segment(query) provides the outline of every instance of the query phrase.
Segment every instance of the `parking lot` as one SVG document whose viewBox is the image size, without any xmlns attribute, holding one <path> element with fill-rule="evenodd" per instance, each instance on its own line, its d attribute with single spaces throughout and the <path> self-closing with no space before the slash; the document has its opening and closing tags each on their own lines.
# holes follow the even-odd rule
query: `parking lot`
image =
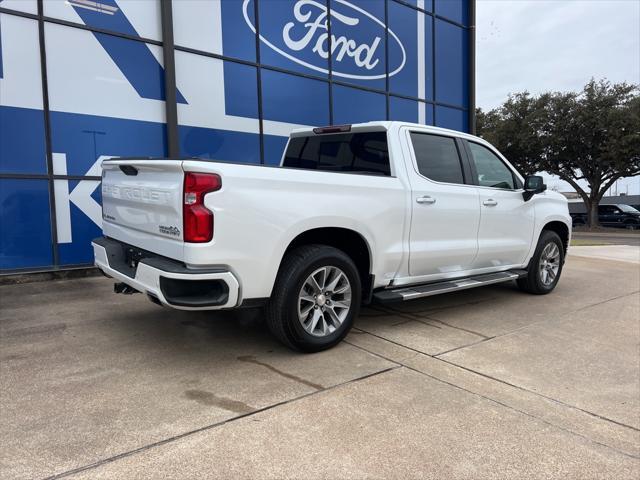
<svg viewBox="0 0 640 480">
<path fill-rule="evenodd" d="M 345 342 L 332 350 L 314 355 L 295 354 L 272 340 L 260 319 L 228 313 L 187 313 L 160 308 L 138 295 L 112 295 L 112 281 L 102 277 L 0 286 L 0 343 L 1 394 L 0 469 L 1 478 L 198 478 L 621 478 L 637 479 L 640 474 L 640 278 L 638 263 L 574 256 L 569 258 L 556 292 L 542 298 L 521 293 L 510 283 L 400 304 L 366 308 Z"/>
</svg>

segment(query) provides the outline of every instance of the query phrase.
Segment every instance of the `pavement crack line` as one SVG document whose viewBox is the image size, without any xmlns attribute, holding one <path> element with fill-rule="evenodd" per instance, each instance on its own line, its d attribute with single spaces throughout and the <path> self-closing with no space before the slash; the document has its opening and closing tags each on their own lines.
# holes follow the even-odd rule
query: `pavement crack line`
<svg viewBox="0 0 640 480">
<path fill-rule="evenodd" d="M 41 480 L 53 480 L 66 477 L 102 466 L 146 451 L 178 440 L 246 418 L 292 403 L 302 400 L 306 398 L 339 388 L 343 386 L 355 383 L 399 369 L 404 368 L 400 363 L 392 360 L 387 360 L 395 365 L 354 379 L 353 379 L 330 386 L 317 391 L 311 392 L 289 399 L 243 414 L 173 436 L 130 450 L 99 460 L 95 462 L 59 473 L 44 478 Z M 375 356 L 381 357 L 373 353 L 367 352 Z"/>
<path fill-rule="evenodd" d="M 284 377 L 305 385 L 320 391 L 324 388 L 322 385 L 318 384 L 312 382 L 292 374 L 283 371 L 265 362 L 258 360 L 255 356 L 250 355 L 246 356 L 240 356 L 236 358 L 240 361 L 256 364 L 276 373 Z"/>
<path fill-rule="evenodd" d="M 494 337 L 487 337 L 478 341 L 467 344 L 457 347 L 432 355 L 431 356 L 435 358 L 437 358 L 441 355 L 443 355 L 462 349 L 484 343 L 489 340 L 493 338 Z"/>
<path fill-rule="evenodd" d="M 559 317 L 550 318 L 531 323 L 527 325 L 522 326 L 515 329 L 495 336 L 485 337 L 483 335 L 470 331 L 468 333 L 474 333 L 485 338 L 485 340 L 471 344 L 459 348 L 457 349 L 468 347 L 477 344 L 498 339 L 515 334 L 525 329 L 558 320 L 581 311 L 613 301 L 640 293 L 640 289 L 632 292 L 607 299 L 567 312 L 559 314 Z M 442 355 L 450 352 L 441 352 L 436 355 Z M 429 319 L 442 323 L 438 319 Z"/>
<path fill-rule="evenodd" d="M 546 399 L 562 406 L 576 410 L 599 419 L 636 431 L 640 432 L 640 429 L 630 425 L 622 423 L 567 403 L 521 386 L 516 385 L 484 373 L 471 369 L 439 357 L 438 355 L 442 355 L 447 352 L 438 353 L 434 355 L 429 354 L 386 338 L 375 334 L 360 328 L 360 329 L 368 334 L 387 342 L 429 357 L 447 364 L 464 370 L 488 379 Z M 500 337 L 495 337 L 477 343 L 483 343 Z M 469 347 L 471 345 L 467 345 L 459 348 Z M 368 353 L 376 354 L 373 351 Z M 403 364 L 404 367 L 410 368 Z"/>
<path fill-rule="evenodd" d="M 401 366 L 407 369 L 470 394 L 494 403 L 510 410 L 521 414 L 568 433 L 579 437 L 583 439 L 611 450 L 628 457 L 635 459 L 640 459 L 640 456 L 634 455 L 601 442 L 585 435 L 549 421 L 537 416 L 497 400 L 442 379 L 426 373 L 405 364 L 401 363 Z M 375 355 L 382 359 L 396 363 L 398 362 L 368 349 L 352 343 L 347 340 L 342 340 L 345 342 L 370 354 Z M 608 419 L 595 415 L 599 418 L 609 421 Z M 430 356 L 420 352 L 417 352 L 423 355 Z M 590 412 L 583 411 L 589 415 Z M 611 423 L 618 423 L 614 421 Z M 628 427 L 633 429 L 635 427 Z"/>
<path fill-rule="evenodd" d="M 485 339 L 493 338 L 494 337 L 489 337 L 478 332 L 460 327 L 452 325 L 432 317 L 427 313 L 421 315 L 403 312 L 390 307 L 388 309 L 388 313 L 421 323 L 428 326 L 439 328 L 442 328 L 429 322 L 435 322 L 450 328 L 455 329 L 481 337 Z M 468 304 L 464 304 L 460 306 L 467 305 Z M 475 304 L 480 302 L 474 302 Z"/>
</svg>

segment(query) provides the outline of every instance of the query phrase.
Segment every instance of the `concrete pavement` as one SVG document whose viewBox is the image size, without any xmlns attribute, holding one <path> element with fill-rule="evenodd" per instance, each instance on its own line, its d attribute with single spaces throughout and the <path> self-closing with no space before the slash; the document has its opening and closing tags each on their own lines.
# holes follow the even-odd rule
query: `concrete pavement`
<svg viewBox="0 0 640 480">
<path fill-rule="evenodd" d="M 569 252 L 570 256 L 578 256 L 590 258 L 594 258 L 627 262 L 632 263 L 637 265 L 640 264 L 640 246 L 624 245 L 609 245 L 605 246 L 571 246 Z"/>
<path fill-rule="evenodd" d="M 72 478 L 577 478 L 639 478 L 640 462 L 640 274 L 635 263 L 570 256 L 557 291 L 545 297 L 526 295 L 509 283 L 390 306 L 367 308 L 346 341 L 331 351 L 310 355 L 294 354 L 273 341 L 259 321 L 238 320 L 232 313 L 185 313 L 159 308 L 139 296 L 113 296 L 109 279 L 97 278 L 0 286 L 0 478 L 42 478 L 55 475 Z"/>
</svg>

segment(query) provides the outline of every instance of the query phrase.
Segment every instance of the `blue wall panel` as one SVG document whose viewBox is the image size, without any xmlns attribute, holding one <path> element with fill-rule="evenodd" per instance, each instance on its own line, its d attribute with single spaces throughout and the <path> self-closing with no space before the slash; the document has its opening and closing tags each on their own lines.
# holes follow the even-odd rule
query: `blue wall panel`
<svg viewBox="0 0 640 480">
<path fill-rule="evenodd" d="M 469 99 L 468 82 L 469 69 L 468 58 L 468 31 L 442 20 L 435 19 L 435 54 L 436 70 L 435 74 L 436 82 L 436 102 L 440 102 L 467 108 Z"/>
<path fill-rule="evenodd" d="M 225 114 L 251 118 L 258 118 L 257 68 L 242 64 L 225 61 L 224 66 L 225 106 Z"/>
<path fill-rule="evenodd" d="M 223 45 L 223 53 L 227 56 L 254 62 L 256 59 L 255 24 L 254 5 L 252 0 L 247 4 L 246 9 L 243 9 L 242 1 L 238 0 L 223 0 L 220 2 L 222 18 L 221 25 Z M 245 11 L 250 23 L 254 29 L 249 26 L 244 17 Z"/>
<path fill-rule="evenodd" d="M 47 180 L 0 179 L 0 269 L 12 269 L 46 267 L 50 267 L 53 263 L 51 246 L 49 193 Z"/>
<path fill-rule="evenodd" d="M 345 124 L 366 122 L 375 119 L 386 119 L 386 99 L 385 95 L 344 86 L 337 85 L 333 87 L 333 112 L 335 124 Z"/>
<path fill-rule="evenodd" d="M 260 163 L 259 152 L 259 135 L 237 132 L 186 126 L 179 126 L 180 155 L 184 157 L 191 157 L 248 163 Z"/>
<path fill-rule="evenodd" d="M 437 105 L 436 107 L 436 126 L 459 131 L 468 131 L 468 116 L 466 111 Z"/>
<path fill-rule="evenodd" d="M 464 25 L 468 25 L 469 16 L 468 15 L 469 10 L 468 0 L 434 0 L 434 8 L 435 14 Z"/>
<path fill-rule="evenodd" d="M 321 35 L 326 32 L 325 26 L 326 20 L 327 0 L 317 0 L 317 4 L 301 5 L 296 18 L 296 9 L 290 2 L 282 1 L 259 2 L 260 14 L 260 33 L 264 40 L 260 44 L 261 63 L 303 73 L 312 73 L 317 76 L 328 77 L 328 41 Z M 255 0 L 251 0 L 248 5 L 252 8 Z M 307 19 L 298 21 L 297 17 Z M 311 34 L 311 30 L 318 33 Z"/>
<path fill-rule="evenodd" d="M 90 247 L 91 240 L 101 235 L 101 228 L 95 223 L 80 209 L 73 203 L 69 203 L 70 211 L 71 229 L 73 233 L 73 238 L 71 242 L 67 243 L 59 243 L 58 248 L 59 260 L 61 265 L 69 265 L 91 263 L 93 262 L 93 253 Z M 101 204 L 101 197 L 100 193 L 99 182 L 95 182 L 98 186 L 90 197 L 99 204 Z M 79 185 L 80 181 L 69 181 L 69 190 L 71 191 Z M 65 180 L 55 180 L 55 182 L 61 182 Z"/>
<path fill-rule="evenodd" d="M 67 174 L 72 175 L 84 175 L 100 156 L 129 156 L 162 157 L 167 156 L 166 141 L 166 126 L 161 123 L 150 122 L 57 112 L 50 112 L 53 153 L 62 153 L 66 155 L 67 165 Z"/>
<path fill-rule="evenodd" d="M 270 135 L 264 135 L 264 141 L 265 165 L 279 165 L 288 139 L 286 137 Z"/>
<path fill-rule="evenodd" d="M 265 119 L 296 124 L 319 125 L 327 125 L 329 121 L 329 88 L 326 82 L 301 77 L 268 70 L 262 70 L 262 87 L 263 115 Z"/>
<path fill-rule="evenodd" d="M 342 81 L 370 88 L 385 89 L 385 28 L 384 24 L 385 14 L 384 2 L 375 2 L 368 0 L 355 0 L 343 1 L 331 0 L 331 6 L 332 12 L 342 15 L 345 20 L 334 20 L 331 25 L 333 35 L 336 39 L 335 43 L 337 47 L 332 57 L 332 68 L 334 77 Z M 390 32 L 388 49 L 389 61 L 389 70 L 394 70 L 400 66 L 403 57 L 401 45 Z M 358 48 L 362 49 L 357 53 L 353 52 Z"/>
<path fill-rule="evenodd" d="M 405 121 L 414 123 L 418 123 L 419 119 L 419 102 L 403 98 L 391 97 L 389 107 L 389 119 L 392 120 Z"/>
<path fill-rule="evenodd" d="M 47 174 L 45 141 L 44 120 L 43 111 L 39 110 L 10 107 L 0 107 L 0 173 Z"/>
</svg>

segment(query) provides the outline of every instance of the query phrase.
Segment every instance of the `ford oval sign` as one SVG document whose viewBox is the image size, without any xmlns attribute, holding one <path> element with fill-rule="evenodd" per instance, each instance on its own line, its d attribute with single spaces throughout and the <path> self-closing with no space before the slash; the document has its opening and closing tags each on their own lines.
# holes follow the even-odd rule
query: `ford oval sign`
<svg viewBox="0 0 640 480">
<path fill-rule="evenodd" d="M 259 39 L 263 44 L 284 57 L 298 64 L 315 71 L 328 74 L 327 62 L 330 54 L 332 65 L 332 76 L 366 80 L 385 79 L 385 24 L 369 12 L 345 0 L 335 0 L 334 6 L 328 11 L 326 3 L 322 0 L 299 0 L 292 4 L 292 10 L 275 29 L 270 24 L 268 34 L 265 28 L 261 28 Z M 397 64 L 389 65 L 389 76 L 393 76 L 402 70 L 406 61 L 405 49 L 397 35 L 389 28 L 388 33 L 389 59 L 396 59 Z M 244 0 L 243 7 L 244 20 L 252 31 L 256 32 L 249 10 L 254 8 L 253 0 Z M 329 26 L 331 26 L 331 38 L 329 38 Z"/>
</svg>

